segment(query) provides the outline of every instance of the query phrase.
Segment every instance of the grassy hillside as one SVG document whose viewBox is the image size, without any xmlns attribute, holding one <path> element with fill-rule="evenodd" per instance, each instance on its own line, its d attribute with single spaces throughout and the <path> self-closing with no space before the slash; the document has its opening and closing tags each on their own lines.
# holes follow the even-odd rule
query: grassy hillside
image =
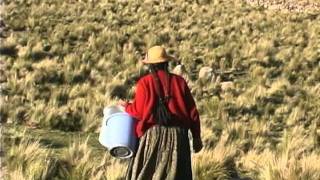
<svg viewBox="0 0 320 180">
<path fill-rule="evenodd" d="M 313 12 L 320 11 L 320 2 L 317 0 L 244 0 L 247 2 L 251 4 L 252 4 L 269 8 L 270 9 L 279 9 L 283 11 L 284 10 L 299 12 Z"/>
<path fill-rule="evenodd" d="M 320 12 L 283 12 L 268 10 L 261 7 L 250 6 L 242 1 L 212 0 L 161 2 L 151 1 L 121 1 L 93 0 L 89 1 L 63 0 L 34 0 L 14 1 L 4 0 L 1 4 L 0 34 L 1 38 L 0 52 L 1 56 L 0 70 L 1 96 L 1 128 L 2 168 L 5 179 L 42 179 L 115 179 L 123 177 L 127 162 L 114 159 L 98 144 L 97 139 L 103 107 L 116 103 L 119 98 L 130 99 L 133 95 L 135 82 L 145 71 L 139 62 L 148 47 L 160 44 L 168 48 L 170 54 L 179 58 L 186 69 L 185 76 L 196 99 L 201 116 L 202 132 L 206 150 L 193 156 L 194 178 L 199 179 L 228 179 L 233 178 L 270 179 L 320 179 L 320 166 L 316 162 L 320 160 Z M 211 67 L 213 71 L 208 78 L 199 78 L 199 70 L 204 67 Z M 175 67 L 178 63 L 171 63 L 171 69 Z"/>
</svg>

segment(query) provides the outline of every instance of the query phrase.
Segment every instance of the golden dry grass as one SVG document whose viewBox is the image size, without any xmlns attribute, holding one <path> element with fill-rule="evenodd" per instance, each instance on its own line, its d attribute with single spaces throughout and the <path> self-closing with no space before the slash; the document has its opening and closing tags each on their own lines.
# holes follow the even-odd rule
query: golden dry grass
<svg viewBox="0 0 320 180">
<path fill-rule="evenodd" d="M 249 6 L 241 1 L 202 0 L 193 2 L 179 1 L 124 1 L 120 2 L 103 0 L 91 1 L 45 1 L 27 0 L 23 2 L 17 1 L 3 1 L 1 7 L 1 38 L 0 101 L 1 122 L 9 128 L 4 130 L 1 144 L 5 150 L 2 160 L 6 179 L 40 179 L 44 177 L 62 179 L 121 179 L 126 169 L 127 162 L 114 159 L 96 141 L 101 121 L 103 106 L 116 104 L 119 99 L 129 99 L 133 97 L 135 81 L 147 71 L 138 62 L 144 55 L 145 49 L 156 44 L 162 44 L 168 48 L 169 54 L 179 57 L 186 70 L 183 76 L 187 79 L 195 98 L 201 115 L 205 148 L 202 152 L 193 156 L 194 179 L 225 179 L 238 178 L 267 179 L 319 179 L 320 166 L 315 162 L 319 161 L 320 131 L 320 103 L 318 95 L 320 91 L 319 45 L 320 41 L 320 16 L 318 12 L 286 12 L 272 11 L 256 6 Z M 207 81 L 198 80 L 199 70 L 205 66 L 212 68 L 212 78 Z M 15 129 L 22 126 L 35 129 L 25 134 Z M 69 136 L 83 132 L 87 133 L 82 138 L 70 140 Z M 230 82 L 234 85 L 226 90 L 222 88 L 224 82 Z M 169 68 L 173 69 L 178 63 L 172 63 Z"/>
</svg>

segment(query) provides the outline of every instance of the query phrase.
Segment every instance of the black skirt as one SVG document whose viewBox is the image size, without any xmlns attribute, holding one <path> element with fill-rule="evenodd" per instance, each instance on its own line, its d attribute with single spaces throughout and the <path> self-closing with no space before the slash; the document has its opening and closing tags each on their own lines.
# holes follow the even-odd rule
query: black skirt
<svg viewBox="0 0 320 180">
<path fill-rule="evenodd" d="M 138 150 L 134 157 L 130 161 L 126 177 L 127 180 L 192 180 L 191 154 L 190 149 L 188 134 L 188 130 L 184 128 L 178 127 L 170 127 L 160 126 L 156 125 L 147 130 L 146 132 L 140 139 Z"/>
</svg>

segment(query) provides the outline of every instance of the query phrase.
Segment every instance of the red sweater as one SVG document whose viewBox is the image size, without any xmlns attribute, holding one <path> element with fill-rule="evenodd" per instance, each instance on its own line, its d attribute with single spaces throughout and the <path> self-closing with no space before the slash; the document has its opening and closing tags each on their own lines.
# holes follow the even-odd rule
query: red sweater
<svg viewBox="0 0 320 180">
<path fill-rule="evenodd" d="M 170 74 L 170 93 L 171 97 L 168 102 L 168 108 L 175 118 L 170 122 L 168 122 L 170 126 L 178 126 L 190 129 L 194 138 L 200 138 L 200 127 L 199 114 L 196 107 L 195 102 L 193 98 L 185 80 L 181 76 Z M 132 103 L 126 103 L 125 108 L 126 112 L 136 119 L 136 136 L 141 137 L 147 129 L 156 124 L 156 121 L 152 114 L 153 110 L 153 105 L 155 104 L 158 97 L 156 93 L 155 86 L 155 82 L 151 74 L 149 74 L 142 77 L 137 83 L 136 88 L 135 97 Z M 166 77 L 165 71 L 159 70 L 157 73 L 161 82 L 160 89 L 164 95 L 164 88 Z"/>
</svg>

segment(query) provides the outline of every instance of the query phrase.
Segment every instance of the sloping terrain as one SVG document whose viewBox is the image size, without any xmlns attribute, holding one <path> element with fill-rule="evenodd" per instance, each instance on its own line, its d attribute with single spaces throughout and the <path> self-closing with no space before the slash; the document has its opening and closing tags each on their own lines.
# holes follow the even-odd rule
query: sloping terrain
<svg viewBox="0 0 320 180">
<path fill-rule="evenodd" d="M 201 114 L 202 132 L 206 150 L 193 156 L 195 179 L 223 179 L 240 178 L 263 179 L 320 179 L 320 147 L 320 12 L 300 12 L 274 11 L 246 4 L 241 0 L 231 1 L 223 0 L 176 1 L 172 2 L 142 1 L 118 1 L 97 0 L 93 1 L 59 0 L 33 0 L 15 1 L 3 0 L 1 4 L 0 34 L 1 40 L 0 84 L 1 95 L 0 99 L 1 127 L 2 169 L 7 179 L 53 179 L 119 179 L 125 175 L 127 161 L 120 161 L 113 158 L 98 144 L 97 139 L 104 106 L 115 104 L 120 98 L 129 99 L 133 96 L 135 82 L 146 71 L 138 62 L 144 55 L 147 48 L 160 43 L 168 48 L 168 52 L 180 59 L 186 70 L 183 76 L 187 79 Z M 171 70 L 179 64 L 171 63 Z M 207 70 L 203 77 L 202 70 Z"/>
<path fill-rule="evenodd" d="M 286 10 L 300 12 L 319 12 L 320 10 L 320 2 L 317 0 L 247 0 L 245 1 L 251 4 L 265 7 L 271 9 L 282 10 Z"/>
</svg>

